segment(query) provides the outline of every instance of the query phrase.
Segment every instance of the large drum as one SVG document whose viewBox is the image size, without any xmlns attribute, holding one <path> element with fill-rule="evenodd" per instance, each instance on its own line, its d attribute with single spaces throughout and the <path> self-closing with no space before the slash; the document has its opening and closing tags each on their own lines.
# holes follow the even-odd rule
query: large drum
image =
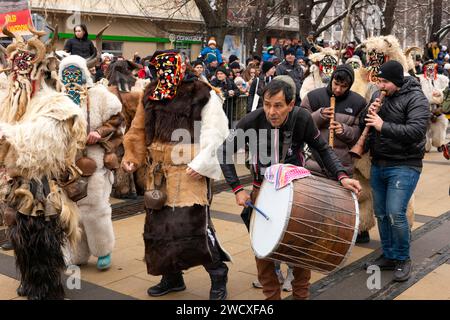
<svg viewBox="0 0 450 320">
<path fill-rule="evenodd" d="M 359 219 L 359 211 L 357 198 L 353 193 L 343 188 L 338 182 L 315 176 L 311 176 L 303 179 L 296 180 L 280 190 L 276 190 L 273 183 L 264 180 L 255 206 L 268 216 L 268 220 L 254 210 L 251 221 L 250 229 L 251 241 L 254 252 L 257 258 L 275 260 L 327 274 L 335 270 L 344 264 L 352 249 L 358 233 Z"/>
</svg>

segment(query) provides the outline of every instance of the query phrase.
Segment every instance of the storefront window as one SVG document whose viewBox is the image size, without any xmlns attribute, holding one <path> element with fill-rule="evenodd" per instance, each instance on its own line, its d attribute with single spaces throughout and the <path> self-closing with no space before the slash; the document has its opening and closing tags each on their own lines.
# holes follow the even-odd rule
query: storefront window
<svg viewBox="0 0 450 320">
<path fill-rule="evenodd" d="M 123 42 L 117 42 L 107 41 L 103 41 L 102 46 L 102 53 L 105 52 L 107 52 L 112 54 L 115 56 L 119 56 L 123 55 Z"/>
</svg>

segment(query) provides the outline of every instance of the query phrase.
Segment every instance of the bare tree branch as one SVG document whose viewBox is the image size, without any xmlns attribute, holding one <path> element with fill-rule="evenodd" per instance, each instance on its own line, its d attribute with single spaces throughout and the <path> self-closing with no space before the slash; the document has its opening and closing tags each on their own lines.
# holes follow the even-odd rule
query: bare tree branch
<svg viewBox="0 0 450 320">
<path fill-rule="evenodd" d="M 325 25 L 319 28 L 316 32 L 316 34 L 319 34 L 328 29 L 332 26 L 346 17 L 348 10 L 349 9 L 347 9 L 342 12 L 342 13 Z M 350 10 L 352 10 L 363 0 L 354 0 L 350 8 Z"/>
</svg>

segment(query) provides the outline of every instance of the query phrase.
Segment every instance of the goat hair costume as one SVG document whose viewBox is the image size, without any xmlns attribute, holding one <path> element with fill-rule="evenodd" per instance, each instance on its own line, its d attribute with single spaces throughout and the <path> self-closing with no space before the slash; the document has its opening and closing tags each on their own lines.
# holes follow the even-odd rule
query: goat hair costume
<svg viewBox="0 0 450 320">
<path fill-rule="evenodd" d="M 135 115 L 138 105 L 141 104 L 144 88 L 135 88 L 137 81 L 131 72 L 139 66 L 129 61 L 116 61 L 111 63 L 106 73 L 106 77 L 108 80 L 108 90 L 118 97 L 122 105 L 122 112 L 125 122 L 125 132 L 127 132 Z M 112 196 L 118 198 L 136 197 L 138 195 L 142 195 L 145 191 L 145 174 L 146 168 L 142 167 L 137 172 L 131 173 L 127 173 L 121 168 L 115 171 L 115 179 L 113 187 Z M 117 151 L 117 155 L 120 161 L 124 155 L 123 145 L 120 145 Z M 142 86 L 142 78 L 140 82 Z"/>
<path fill-rule="evenodd" d="M 125 154 L 123 161 L 135 163 L 138 167 L 145 164 L 146 159 L 150 159 L 148 164 L 147 191 L 156 188 L 154 169 L 160 169 L 166 181 L 162 188 L 167 196 L 164 206 L 159 210 L 148 208 L 144 230 L 145 256 L 148 273 L 152 275 L 163 275 L 176 273 L 194 266 L 212 263 L 211 251 L 219 249 L 222 261 L 231 261 L 227 253 L 220 247 L 209 215 L 210 193 L 209 179 L 220 179 L 221 172 L 216 151 L 229 134 L 228 122 L 222 107 L 223 101 L 207 84 L 197 79 L 185 79 L 179 69 L 179 65 L 165 58 L 162 68 L 167 64 L 166 75 L 174 74 L 175 81 L 168 83 L 153 82 L 147 88 L 144 95 L 143 103 L 139 105 L 131 127 L 124 139 Z M 202 176 L 199 180 L 186 174 L 188 167 Z M 165 81 L 170 78 L 161 77 L 160 81 Z M 171 54 L 177 59 L 181 59 L 179 55 Z"/>
<path fill-rule="evenodd" d="M 428 126 L 426 138 L 426 145 L 425 149 L 428 153 L 431 149 L 431 146 L 438 148 L 445 144 L 446 134 L 448 125 L 448 121 L 445 115 L 440 108 L 444 99 L 444 90 L 449 86 L 449 79 L 446 75 L 438 74 L 438 64 L 431 60 L 424 63 L 423 69 L 423 74 L 418 75 L 422 89 L 430 104 L 430 110 L 432 114 Z"/>
<path fill-rule="evenodd" d="M 86 137 L 86 123 L 80 109 L 66 95 L 57 92 L 46 84 L 45 80 L 51 78 L 46 59 L 49 50 L 39 39 L 44 33 L 29 29 L 36 35 L 27 41 L 3 28 L 3 32 L 16 40 L 7 49 L 10 68 L 8 91 L 0 107 L 0 131 L 2 135 L 0 143 L 0 160 L 2 183 L 9 181 L 2 188 L 1 201 L 9 218 L 10 235 L 16 258 L 16 265 L 20 273 L 20 284 L 18 294 L 33 299 L 64 299 L 64 290 L 60 278 L 65 266 L 62 247 L 68 243 L 76 243 L 79 236 L 78 227 L 78 208 L 67 196 L 60 183 L 69 167 L 73 164 L 78 150 L 83 148 Z"/>
<path fill-rule="evenodd" d="M 103 257 L 112 253 L 115 241 L 111 216 L 112 211 L 109 199 L 114 179 L 113 172 L 105 167 L 104 159 L 105 155 L 105 148 L 103 144 L 97 143 L 92 145 L 85 145 L 84 155 L 94 160 L 96 165 L 95 171 L 88 179 L 88 189 L 87 196 L 77 202 L 80 212 L 80 220 L 81 236 L 75 249 L 70 247 L 68 261 L 72 264 L 86 264 L 91 255 L 98 257 Z M 84 58 L 72 54 L 61 61 L 59 69 L 59 76 L 68 94 L 79 107 L 88 124 L 89 131 L 99 133 L 102 139 L 113 138 L 109 140 L 116 147 L 122 143 L 122 132 L 123 118 L 121 114 L 122 107 L 118 98 L 107 90 L 106 86 L 93 84 Z"/>
<path fill-rule="evenodd" d="M 313 54 L 309 57 L 312 63 L 309 71 L 309 75 L 305 78 L 300 91 L 300 98 L 303 99 L 307 94 L 313 90 L 327 86 L 330 80 L 332 75 L 336 68 L 339 62 L 337 51 L 330 48 L 322 48 L 318 53 Z"/>
</svg>

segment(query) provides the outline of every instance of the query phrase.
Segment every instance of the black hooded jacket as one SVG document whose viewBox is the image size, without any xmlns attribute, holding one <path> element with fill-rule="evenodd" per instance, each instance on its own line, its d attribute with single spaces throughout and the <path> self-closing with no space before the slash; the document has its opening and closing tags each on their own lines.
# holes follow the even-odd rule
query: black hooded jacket
<svg viewBox="0 0 450 320">
<path fill-rule="evenodd" d="M 75 38 L 77 37 L 75 36 L 74 38 L 70 39 L 65 43 L 64 50 L 72 55 L 77 55 L 82 57 L 86 59 L 92 56 L 97 53 L 97 51 L 92 41 L 88 39 L 88 34 L 87 30 L 83 28 L 85 32 L 85 33 L 82 39 Z"/>
<path fill-rule="evenodd" d="M 429 109 L 427 99 L 423 93 L 419 82 L 414 77 L 405 77 L 404 85 L 395 93 L 391 96 L 386 96 L 378 114 L 384 122 L 380 133 L 372 128 L 366 141 L 366 147 L 370 148 L 372 159 L 372 163 L 382 166 L 397 166 L 401 165 L 418 167 L 422 167 L 422 160 L 425 153 L 426 133 L 429 116 Z M 363 127 L 365 124 L 365 117 L 367 113 L 367 109 L 361 113 L 360 122 Z M 375 100 L 381 92 L 377 91 L 372 97 L 371 101 Z"/>
<path fill-rule="evenodd" d="M 353 171 L 353 165 L 349 150 L 357 141 L 361 133 L 359 126 L 359 116 L 366 106 L 366 100 L 360 95 L 350 90 L 354 80 L 354 73 L 350 65 L 339 65 L 335 72 L 340 71 L 346 72 L 351 78 L 351 83 L 348 90 L 341 96 L 336 97 L 335 114 L 335 120 L 341 124 L 344 131 L 340 134 L 335 133 L 334 146 L 334 150 L 343 164 L 351 175 Z M 327 142 L 329 138 L 329 127 L 330 121 L 321 114 L 321 109 L 330 107 L 330 99 L 332 95 L 332 81 L 330 81 L 327 87 L 315 89 L 308 93 L 302 101 L 301 106 L 307 109 L 311 114 L 317 126 L 321 133 L 322 138 Z M 320 170 L 317 164 L 308 161 L 307 167 L 314 171 Z"/>
</svg>

